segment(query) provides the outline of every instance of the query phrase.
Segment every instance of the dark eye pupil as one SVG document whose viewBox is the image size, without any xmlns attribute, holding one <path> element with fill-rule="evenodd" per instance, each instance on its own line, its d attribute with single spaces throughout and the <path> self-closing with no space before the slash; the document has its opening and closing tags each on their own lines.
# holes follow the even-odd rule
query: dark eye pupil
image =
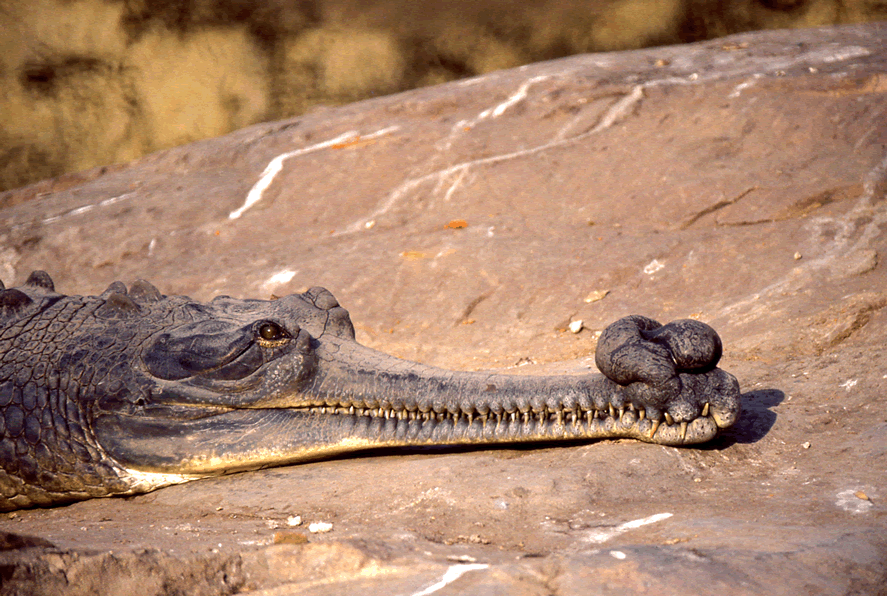
<svg viewBox="0 0 887 596">
<path fill-rule="evenodd" d="M 274 323 L 263 323 L 259 328 L 259 334 L 262 339 L 269 340 L 276 340 L 284 338 L 284 333 L 281 327 Z"/>
</svg>

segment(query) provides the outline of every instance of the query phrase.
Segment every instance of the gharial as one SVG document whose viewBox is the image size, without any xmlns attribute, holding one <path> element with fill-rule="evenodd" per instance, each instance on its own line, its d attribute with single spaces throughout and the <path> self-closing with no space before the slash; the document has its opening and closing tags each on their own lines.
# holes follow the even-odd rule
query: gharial
<svg viewBox="0 0 887 596">
<path fill-rule="evenodd" d="M 720 338 L 709 325 L 689 319 L 663 325 L 642 316 L 627 316 L 604 329 L 594 356 L 602 374 L 534 376 L 450 371 L 401 360 L 357 344 L 349 315 L 326 289 L 318 288 L 272 300 L 243 300 L 220 296 L 205 304 L 180 296 L 163 296 L 149 282 L 137 281 L 128 288 L 118 281 L 98 296 L 67 296 L 57 293 L 48 274 L 36 270 L 20 288 L 0 289 L 0 511 L 59 504 L 93 497 L 134 494 L 206 476 L 313 460 L 351 451 L 384 446 L 479 444 L 628 437 L 671 446 L 705 442 L 736 421 L 740 408 L 739 385 L 733 376 L 716 367 L 722 351 Z"/>
</svg>

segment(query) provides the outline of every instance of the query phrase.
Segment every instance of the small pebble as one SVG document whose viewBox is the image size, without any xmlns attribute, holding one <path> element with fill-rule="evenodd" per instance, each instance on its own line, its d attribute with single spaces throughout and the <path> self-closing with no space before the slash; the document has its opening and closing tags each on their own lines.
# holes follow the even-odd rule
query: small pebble
<svg viewBox="0 0 887 596">
<path fill-rule="evenodd" d="M 576 334 L 580 332 L 583 328 L 583 320 L 577 320 L 570 322 L 569 327 L 569 332 Z"/>
<path fill-rule="evenodd" d="M 584 303 L 592 303 L 601 300 L 609 294 L 609 290 L 597 290 L 589 293 L 584 299 Z"/>
<path fill-rule="evenodd" d="M 287 518 L 286 522 L 288 526 L 292 527 L 301 525 L 302 521 L 300 516 L 296 515 L 297 516 L 291 516 Z"/>
<path fill-rule="evenodd" d="M 808 449 L 811 447 L 811 443 L 809 442 L 805 442 L 802 444 L 802 448 L 807 449 Z"/>
<path fill-rule="evenodd" d="M 648 275 L 652 275 L 665 267 L 665 265 L 657 259 L 654 259 L 643 268 L 643 272 Z"/>
<path fill-rule="evenodd" d="M 310 533 L 325 533 L 331 531 L 333 527 L 333 524 L 328 522 L 315 522 L 310 524 L 309 524 L 308 528 Z"/>
<path fill-rule="evenodd" d="M 802 254 L 799 252 L 795 252 L 793 256 L 794 260 L 799 260 L 802 258 Z"/>
</svg>

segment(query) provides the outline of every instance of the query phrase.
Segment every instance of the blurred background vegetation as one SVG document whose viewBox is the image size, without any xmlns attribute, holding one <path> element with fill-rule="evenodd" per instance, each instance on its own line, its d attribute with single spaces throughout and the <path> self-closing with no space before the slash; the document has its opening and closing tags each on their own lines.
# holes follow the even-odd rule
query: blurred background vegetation
<svg viewBox="0 0 887 596">
<path fill-rule="evenodd" d="M 432 2 L 405 0 L 0 0 L 0 190 L 101 165 L 128 161 L 157 150 L 223 134 L 254 123 L 298 115 L 318 105 L 334 105 L 578 53 L 629 49 L 702 40 L 748 30 L 817 26 L 887 19 L 887 0 L 439 0 Z"/>
</svg>

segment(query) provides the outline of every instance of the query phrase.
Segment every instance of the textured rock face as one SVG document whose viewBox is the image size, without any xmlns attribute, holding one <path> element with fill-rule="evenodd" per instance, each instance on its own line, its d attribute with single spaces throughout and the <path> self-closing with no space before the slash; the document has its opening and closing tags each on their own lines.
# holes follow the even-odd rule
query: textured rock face
<svg viewBox="0 0 887 596">
<path fill-rule="evenodd" d="M 333 594 L 369 591 L 406 594 L 877 593 L 887 579 L 884 499 L 887 421 L 883 410 L 887 291 L 884 269 L 887 177 L 887 27 L 872 25 L 814 31 L 757 33 L 697 45 L 573 57 L 339 108 L 159 153 L 88 180 L 49 181 L 2 197 L 13 206 L 0 211 L 0 277 L 11 286 L 35 268 L 48 269 L 65 292 L 98 292 L 114 279 L 149 278 L 166 293 L 268 297 L 319 284 L 330 288 L 353 315 L 359 341 L 404 357 L 464 369 L 515 367 L 515 372 L 580 371 L 592 366 L 597 333 L 609 322 L 632 311 L 659 319 L 696 317 L 713 325 L 725 340 L 724 368 L 739 376 L 744 415 L 726 436 L 705 449 L 672 449 L 625 441 L 518 449 L 397 451 L 207 480 L 124 500 L 96 500 L 58 509 L 18 512 L 0 519 L 0 531 L 10 533 L 3 543 L 5 592 L 80 593 L 164 592 Z"/>
</svg>

